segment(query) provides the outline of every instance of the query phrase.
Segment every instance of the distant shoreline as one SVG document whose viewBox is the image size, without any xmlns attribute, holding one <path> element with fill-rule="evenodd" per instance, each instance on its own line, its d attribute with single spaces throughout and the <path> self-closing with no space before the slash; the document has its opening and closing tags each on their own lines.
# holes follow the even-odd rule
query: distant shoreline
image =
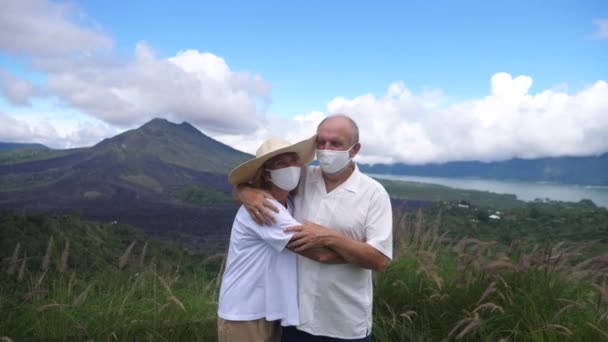
<svg viewBox="0 0 608 342">
<path fill-rule="evenodd" d="M 486 191 L 502 194 L 514 194 L 518 199 L 529 202 L 538 199 L 546 199 L 569 202 L 577 202 L 583 199 L 587 199 L 591 200 L 598 206 L 608 208 L 608 186 L 598 185 L 578 185 L 548 182 L 541 182 L 510 180 L 501 180 L 487 179 L 475 177 L 430 177 L 405 175 L 381 174 L 367 173 L 372 177 L 384 179 L 441 185 L 456 189 Z"/>
</svg>

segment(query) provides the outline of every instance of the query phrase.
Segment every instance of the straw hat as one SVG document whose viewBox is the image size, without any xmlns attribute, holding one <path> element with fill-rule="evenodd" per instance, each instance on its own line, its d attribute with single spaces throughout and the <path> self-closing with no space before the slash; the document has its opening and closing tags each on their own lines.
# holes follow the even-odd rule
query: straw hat
<svg viewBox="0 0 608 342">
<path fill-rule="evenodd" d="M 256 157 L 241 164 L 230 172 L 228 179 L 231 184 L 235 184 L 246 183 L 253 179 L 260 167 L 269 159 L 275 156 L 285 153 L 294 152 L 298 154 L 300 162 L 304 165 L 308 164 L 314 159 L 314 155 L 316 144 L 316 135 L 313 135 L 312 137 L 294 144 L 292 144 L 282 139 L 276 138 L 272 138 L 267 140 L 260 146 L 256 152 Z"/>
</svg>

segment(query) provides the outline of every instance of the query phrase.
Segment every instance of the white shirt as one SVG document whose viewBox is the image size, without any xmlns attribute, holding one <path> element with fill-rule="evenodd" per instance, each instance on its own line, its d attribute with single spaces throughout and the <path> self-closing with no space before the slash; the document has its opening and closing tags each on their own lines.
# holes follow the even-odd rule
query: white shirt
<svg viewBox="0 0 608 342">
<path fill-rule="evenodd" d="M 308 167 L 294 201 L 295 207 L 295 219 L 301 222 L 305 219 L 341 232 L 356 240 L 365 242 L 392 259 L 392 214 L 390 198 L 385 189 L 376 181 L 360 172 L 356 166 L 352 175 L 342 184 L 327 194 L 320 167 Z M 372 271 L 350 264 L 322 264 L 298 255 L 298 276 L 300 315 L 300 324 L 297 328 L 312 334 L 345 339 L 361 338 L 370 334 L 372 326 L 372 302 L 373 298 Z"/>
<path fill-rule="evenodd" d="M 300 224 L 292 218 L 293 205 L 288 204 L 289 210 L 279 203 L 273 200 L 273 204 L 279 208 L 279 213 L 275 215 L 276 221 L 272 226 L 261 226 L 255 223 L 245 208 L 241 206 L 236 215 L 232 228 L 226 267 L 221 284 L 218 316 L 226 320 L 242 321 L 266 318 L 266 320 L 281 320 L 282 325 L 299 325 L 297 282 L 297 266 L 296 255 L 285 247 L 293 234 L 284 232 L 284 228 Z"/>
</svg>

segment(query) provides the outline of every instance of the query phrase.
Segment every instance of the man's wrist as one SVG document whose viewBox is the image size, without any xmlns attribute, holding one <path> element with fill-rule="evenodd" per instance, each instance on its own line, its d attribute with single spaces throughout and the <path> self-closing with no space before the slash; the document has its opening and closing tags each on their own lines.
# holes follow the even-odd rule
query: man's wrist
<svg viewBox="0 0 608 342">
<path fill-rule="evenodd" d="M 339 233 L 338 233 L 334 231 L 330 230 L 328 234 L 323 240 L 323 244 L 327 247 L 331 248 L 336 246 L 338 244 L 340 237 Z"/>
</svg>

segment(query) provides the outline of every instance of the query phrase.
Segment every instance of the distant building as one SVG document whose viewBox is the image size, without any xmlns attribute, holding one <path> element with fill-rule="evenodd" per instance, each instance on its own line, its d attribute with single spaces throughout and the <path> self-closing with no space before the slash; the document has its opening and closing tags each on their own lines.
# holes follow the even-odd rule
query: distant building
<svg viewBox="0 0 608 342">
<path fill-rule="evenodd" d="M 496 215 L 497 214 L 493 214 L 488 216 L 490 219 L 494 219 L 496 220 L 500 219 L 500 216 Z"/>
<path fill-rule="evenodd" d="M 464 204 L 460 203 L 459 202 L 458 207 L 463 208 L 469 208 L 469 205 L 468 204 Z"/>
</svg>

